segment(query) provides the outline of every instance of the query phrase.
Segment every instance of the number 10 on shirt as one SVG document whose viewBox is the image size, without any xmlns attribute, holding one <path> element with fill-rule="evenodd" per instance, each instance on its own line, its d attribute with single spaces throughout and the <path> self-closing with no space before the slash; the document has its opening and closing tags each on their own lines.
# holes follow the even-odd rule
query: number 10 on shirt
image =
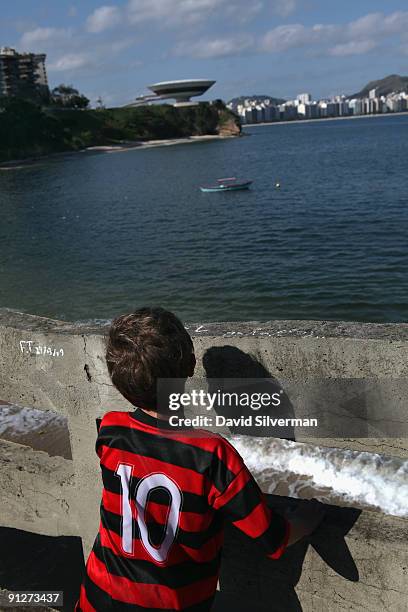
<svg viewBox="0 0 408 612">
<path fill-rule="evenodd" d="M 135 494 L 135 500 L 137 515 L 137 524 L 139 528 L 141 541 L 147 553 L 158 563 L 166 563 L 172 545 L 176 537 L 178 528 L 182 501 L 182 493 L 178 485 L 168 476 L 162 473 L 153 473 L 143 477 L 139 482 Z M 159 546 L 155 546 L 151 543 L 145 518 L 145 514 L 150 494 L 156 489 L 164 489 L 169 496 L 169 503 L 164 538 Z M 130 555 L 134 555 L 133 520 L 130 499 L 130 481 L 134 466 L 120 462 L 116 470 L 116 475 L 120 478 L 122 495 L 121 545 L 124 552 Z"/>
</svg>

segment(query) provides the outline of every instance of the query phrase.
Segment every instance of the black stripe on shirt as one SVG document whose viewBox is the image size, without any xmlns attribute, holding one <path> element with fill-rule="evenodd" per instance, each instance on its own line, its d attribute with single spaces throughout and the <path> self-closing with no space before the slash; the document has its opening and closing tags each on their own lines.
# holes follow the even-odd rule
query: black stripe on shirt
<svg viewBox="0 0 408 612">
<path fill-rule="evenodd" d="M 215 514 L 210 526 L 206 529 L 199 532 L 189 532 L 178 528 L 177 534 L 175 542 L 177 544 L 198 550 L 205 544 L 223 530 L 224 524 L 221 515 Z M 112 531 L 121 537 L 121 525 L 122 517 L 107 510 L 101 505 L 101 521 L 104 528 Z M 137 522 L 133 517 L 133 538 L 139 540 L 140 538 L 140 532 Z"/>
<path fill-rule="evenodd" d="M 204 514 L 208 512 L 209 508 L 208 501 L 203 495 L 183 491 L 183 506 L 182 511 L 200 514 Z M 120 478 L 110 469 L 103 465 L 101 466 L 102 478 L 104 487 L 107 491 L 118 495 L 122 494 Z M 129 490 L 130 488 L 130 498 L 134 500 L 137 487 L 142 478 L 138 478 L 133 475 L 130 479 Z M 168 505 L 168 497 L 166 493 L 163 493 L 163 505 Z M 156 496 L 154 501 L 157 501 Z"/>
<path fill-rule="evenodd" d="M 179 612 L 174 609 L 166 608 L 148 608 L 134 604 L 130 604 L 113 599 L 102 589 L 97 585 L 86 575 L 84 581 L 84 587 L 89 603 L 95 608 L 97 612 Z M 187 608 L 183 608 L 183 612 L 210 612 L 214 598 L 214 596 L 210 598 Z"/>
<path fill-rule="evenodd" d="M 286 519 L 281 515 L 272 511 L 272 517 L 270 525 L 264 533 L 258 537 L 252 540 L 262 546 L 266 550 L 267 554 L 273 554 L 282 544 L 284 540 L 286 532 Z"/>
<path fill-rule="evenodd" d="M 220 561 L 220 552 L 218 552 L 212 561 L 199 563 L 195 563 L 190 560 L 176 565 L 166 566 L 161 567 L 145 560 L 125 558 L 118 556 L 108 547 L 103 547 L 99 542 L 94 545 L 93 551 L 96 556 L 107 568 L 110 574 L 114 576 L 124 577 L 135 583 L 150 584 L 165 586 L 172 589 L 178 589 L 186 586 L 193 587 L 193 583 L 204 579 L 218 576 Z"/>
<path fill-rule="evenodd" d="M 187 468 L 206 476 L 213 483 L 220 492 L 224 491 L 236 475 L 228 467 L 215 453 L 197 446 L 188 444 L 178 440 L 161 436 L 160 431 L 156 434 L 128 427 L 114 425 L 116 426 L 101 426 L 96 444 L 97 451 L 101 445 L 132 453 L 139 456 L 159 460 L 180 467 Z"/>
<path fill-rule="evenodd" d="M 253 478 L 250 478 L 245 484 L 239 492 L 220 508 L 220 511 L 227 516 L 230 520 L 234 521 L 243 519 L 249 515 L 256 507 L 260 502 L 262 498 L 262 494 L 257 484 Z"/>
</svg>

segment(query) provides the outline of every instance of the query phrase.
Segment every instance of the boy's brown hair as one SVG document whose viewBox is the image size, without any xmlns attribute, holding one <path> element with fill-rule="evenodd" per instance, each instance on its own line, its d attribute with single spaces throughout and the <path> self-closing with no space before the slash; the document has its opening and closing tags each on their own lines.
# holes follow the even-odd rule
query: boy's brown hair
<svg viewBox="0 0 408 612">
<path fill-rule="evenodd" d="M 135 406 L 148 409 L 155 409 L 157 405 L 157 380 L 167 378 L 184 379 L 192 375 L 195 363 L 192 340 L 180 320 L 172 313 L 161 308 L 150 308 L 146 307 L 137 310 L 133 313 L 118 317 L 111 324 L 107 343 L 106 356 L 107 367 L 113 384 L 124 397 Z"/>
</svg>

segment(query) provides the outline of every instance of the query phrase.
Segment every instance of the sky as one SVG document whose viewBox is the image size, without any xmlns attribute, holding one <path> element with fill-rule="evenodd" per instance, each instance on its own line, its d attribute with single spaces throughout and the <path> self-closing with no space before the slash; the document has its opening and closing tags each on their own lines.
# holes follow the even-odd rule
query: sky
<svg viewBox="0 0 408 612">
<path fill-rule="evenodd" d="M 170 79 L 209 78 L 218 81 L 206 97 L 228 100 L 239 95 L 263 94 L 290 99 L 303 92 L 309 92 L 316 99 L 342 93 L 350 94 L 360 90 L 367 82 L 394 73 L 408 75 L 408 0 L 114 0 L 103 2 L 95 0 L 14 0 L 3 2 L 0 25 L 0 46 L 11 46 L 20 51 L 43 52 L 47 54 L 47 69 L 50 88 L 62 83 L 72 84 L 94 102 L 100 95 L 107 106 L 127 104 L 146 91 L 149 84 Z"/>
</svg>

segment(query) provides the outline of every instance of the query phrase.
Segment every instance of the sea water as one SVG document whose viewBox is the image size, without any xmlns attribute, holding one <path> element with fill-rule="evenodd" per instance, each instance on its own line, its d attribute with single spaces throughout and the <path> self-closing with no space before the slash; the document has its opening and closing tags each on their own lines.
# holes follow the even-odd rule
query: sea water
<svg viewBox="0 0 408 612">
<path fill-rule="evenodd" d="M 108 319 L 141 305 L 160 304 L 177 312 L 184 321 L 268 320 L 275 319 L 325 319 L 388 322 L 407 321 L 408 304 L 408 200 L 407 189 L 408 115 L 245 128 L 242 138 L 115 153 L 68 155 L 0 173 L 1 222 L 0 227 L 0 306 L 67 320 Z M 237 176 L 254 180 L 251 190 L 232 193 L 201 194 L 199 186 L 222 176 Z"/>
</svg>

